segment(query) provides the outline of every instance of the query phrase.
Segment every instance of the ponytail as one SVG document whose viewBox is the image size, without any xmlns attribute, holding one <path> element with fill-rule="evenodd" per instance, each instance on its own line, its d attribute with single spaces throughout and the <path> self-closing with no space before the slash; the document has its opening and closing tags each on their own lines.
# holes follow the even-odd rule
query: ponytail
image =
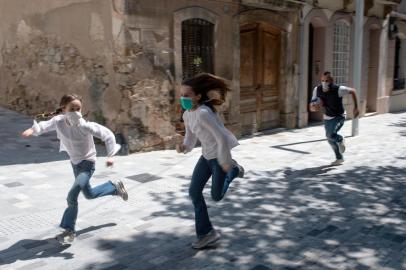
<svg viewBox="0 0 406 270">
<path fill-rule="evenodd" d="M 35 117 L 35 119 L 45 119 L 50 118 L 56 115 L 60 115 L 58 114 L 62 113 L 62 108 L 59 108 L 54 111 L 55 112 L 50 112 L 46 113 L 46 112 L 38 114 Z"/>
<path fill-rule="evenodd" d="M 35 119 L 46 119 L 62 113 L 64 108 L 66 107 L 66 105 L 75 100 L 78 100 L 82 102 L 82 98 L 79 96 L 75 94 L 69 94 L 63 96 L 60 101 L 59 108 L 54 111 L 55 112 L 37 114 L 35 117 Z"/>
<path fill-rule="evenodd" d="M 200 98 L 199 104 L 208 106 L 213 112 L 216 112 L 214 105 L 220 105 L 224 103 L 227 92 L 231 90 L 223 79 L 214 75 L 206 73 L 201 73 L 190 79 L 187 79 L 181 84 L 191 87 L 193 92 L 197 95 L 201 95 L 201 100 Z M 220 99 L 216 98 L 210 98 L 208 93 L 213 90 L 218 91 L 220 95 Z"/>
</svg>

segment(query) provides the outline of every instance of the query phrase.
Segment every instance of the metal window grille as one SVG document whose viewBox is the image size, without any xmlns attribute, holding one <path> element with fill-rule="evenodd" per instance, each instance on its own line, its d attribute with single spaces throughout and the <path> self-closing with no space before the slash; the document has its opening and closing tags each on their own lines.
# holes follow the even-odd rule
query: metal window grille
<svg viewBox="0 0 406 270">
<path fill-rule="evenodd" d="M 335 83 L 344 85 L 348 84 L 349 76 L 349 68 L 350 46 L 350 29 L 349 25 L 345 22 L 340 21 L 335 23 L 334 27 L 333 44 L 333 64 L 332 73 L 335 79 Z"/>
<path fill-rule="evenodd" d="M 190 78 L 197 74 L 202 72 L 213 73 L 214 69 L 213 61 L 214 49 L 214 42 L 213 38 L 214 34 L 214 24 L 202 19 L 193 18 L 182 22 L 182 57 L 183 79 Z"/>
</svg>

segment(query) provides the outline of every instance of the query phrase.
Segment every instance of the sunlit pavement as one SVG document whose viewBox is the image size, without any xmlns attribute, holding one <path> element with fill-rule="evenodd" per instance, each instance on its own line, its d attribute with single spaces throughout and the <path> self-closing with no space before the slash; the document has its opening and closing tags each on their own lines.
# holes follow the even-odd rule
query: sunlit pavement
<svg viewBox="0 0 406 270">
<path fill-rule="evenodd" d="M 80 196 L 77 239 L 69 246 L 61 246 L 52 238 L 58 231 L 57 226 L 66 205 L 66 195 L 73 181 L 72 169 L 65 155 L 58 153 L 58 143 L 54 133 L 43 137 L 26 139 L 18 138 L 18 132 L 31 125 L 32 120 L 4 109 L 0 109 L 0 243 L 0 269 L 250 269 L 406 269 L 406 113 L 388 114 L 360 119 L 360 136 L 350 138 L 351 122 L 347 121 L 342 132 L 346 137 L 347 148 L 344 165 L 336 167 L 327 166 L 335 157 L 324 137 L 324 128 L 320 125 L 302 129 L 287 130 L 240 140 L 241 145 L 233 151 L 233 157 L 246 168 L 245 179 L 236 179 L 223 201 L 216 203 L 210 199 L 209 184 L 204 192 L 212 222 L 222 236 L 218 245 L 203 251 L 192 250 L 189 245 L 194 239 L 193 207 L 188 197 L 188 186 L 193 168 L 202 151 L 198 147 L 189 155 L 180 155 L 172 151 L 161 151 L 116 157 L 116 166 L 110 170 L 104 166 L 105 157 L 99 157 L 92 182 L 93 186 L 108 180 L 122 179 L 129 191 L 130 201 L 124 202 L 116 197 L 105 197 L 90 201 Z"/>
</svg>

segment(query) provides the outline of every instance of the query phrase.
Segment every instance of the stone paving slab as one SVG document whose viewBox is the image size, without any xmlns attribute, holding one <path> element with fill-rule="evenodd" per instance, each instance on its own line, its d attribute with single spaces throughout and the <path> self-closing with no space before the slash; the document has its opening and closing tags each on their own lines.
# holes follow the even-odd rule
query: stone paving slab
<svg viewBox="0 0 406 270">
<path fill-rule="evenodd" d="M 323 137 L 324 131 L 321 125 L 300 129 L 273 132 L 242 139 L 232 155 L 246 168 L 246 178 L 235 180 L 223 201 L 216 203 L 210 199 L 210 182 L 204 191 L 212 222 L 222 235 L 222 239 L 215 247 L 202 251 L 191 250 L 190 244 L 194 239 L 193 207 L 188 197 L 188 186 L 193 168 L 200 155 L 200 148 L 194 149 L 190 155 L 179 155 L 172 151 L 159 151 L 116 157 L 115 168 L 105 168 L 102 146 L 92 185 L 120 178 L 129 190 L 130 199 L 126 203 L 116 198 L 106 197 L 88 201 L 81 196 L 79 202 L 78 237 L 71 246 L 61 246 L 52 238 L 58 231 L 57 226 L 66 205 L 65 198 L 73 180 L 72 170 L 66 157 L 58 153 L 58 144 L 53 133 L 28 140 L 19 138 L 17 134 L 31 124 L 32 120 L 0 107 L 0 125 L 10 127 L 0 132 L 1 141 L 8 143 L 0 145 L 0 263 L 0 269 L 238 269 L 246 270 L 289 269 L 380 269 L 389 270 L 406 269 L 406 201 L 405 197 L 406 167 L 406 139 L 405 135 L 406 113 L 380 115 L 360 119 L 360 137 L 350 137 L 351 122 L 346 122 L 342 134 L 346 136 L 347 151 L 345 164 L 336 168 L 328 166 L 334 155 Z"/>
</svg>

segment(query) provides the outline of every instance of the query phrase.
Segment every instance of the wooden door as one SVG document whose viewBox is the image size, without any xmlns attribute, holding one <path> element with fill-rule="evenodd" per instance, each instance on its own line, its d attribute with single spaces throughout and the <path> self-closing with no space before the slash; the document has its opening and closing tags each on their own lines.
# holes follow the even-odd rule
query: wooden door
<svg viewBox="0 0 406 270">
<path fill-rule="evenodd" d="M 279 93 L 278 86 L 279 82 L 280 34 L 279 30 L 264 24 L 255 23 L 242 26 L 240 30 L 240 50 L 241 54 L 240 75 L 240 109 L 242 129 L 242 134 L 251 134 L 258 131 L 275 127 L 279 125 Z"/>
</svg>

